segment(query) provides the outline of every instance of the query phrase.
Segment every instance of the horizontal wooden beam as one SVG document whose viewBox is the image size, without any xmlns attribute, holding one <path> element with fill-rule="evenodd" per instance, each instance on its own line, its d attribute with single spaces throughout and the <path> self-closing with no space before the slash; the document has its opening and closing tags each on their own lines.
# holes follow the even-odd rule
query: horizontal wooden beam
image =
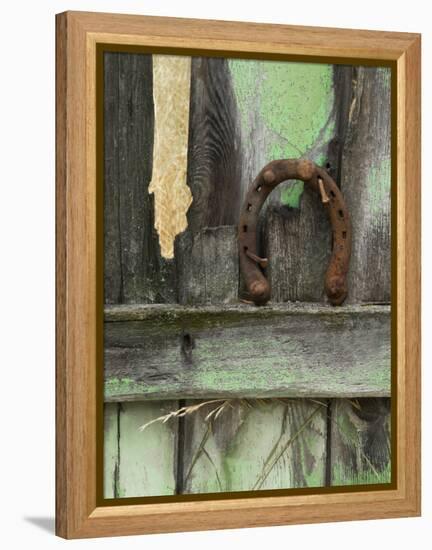
<svg viewBox="0 0 432 550">
<path fill-rule="evenodd" d="M 391 364 L 390 341 L 390 306 L 362 305 L 333 308 L 329 306 L 302 304 L 271 305 L 259 308 L 246 305 L 191 307 L 172 305 L 118 305 L 105 307 L 105 402 L 159 399 L 185 399 L 250 397 L 346 397 L 382 397 L 390 395 Z"/>
</svg>

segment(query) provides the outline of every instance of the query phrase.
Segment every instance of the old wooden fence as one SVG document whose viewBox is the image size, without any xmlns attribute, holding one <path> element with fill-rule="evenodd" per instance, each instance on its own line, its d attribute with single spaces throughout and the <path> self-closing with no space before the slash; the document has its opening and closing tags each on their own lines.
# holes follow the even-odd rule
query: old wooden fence
<svg viewBox="0 0 432 550">
<path fill-rule="evenodd" d="M 105 497 L 119 497 L 386 482 L 390 479 L 390 69 L 277 62 L 194 58 L 177 73 L 188 82 L 188 126 L 165 137 L 156 85 L 155 60 L 147 54 L 106 53 L 104 65 L 105 173 L 104 213 L 105 253 Z M 322 286 L 331 247 L 331 230 L 318 198 L 297 182 L 282 184 L 269 198 L 261 223 L 261 252 L 271 261 L 267 272 L 272 284 L 272 302 L 260 309 L 238 302 L 243 286 L 239 274 L 235 228 L 245 188 L 267 161 L 305 156 L 326 167 L 343 191 L 352 220 L 354 237 L 347 304 L 336 309 L 327 305 Z M 153 174 L 164 167 L 154 165 L 156 139 L 186 139 L 187 157 L 176 159 L 172 177 L 184 170 L 193 201 L 187 211 L 187 228 L 173 239 L 174 258 L 162 257 L 155 221 L 155 196 L 148 189 Z M 199 400 L 212 402 L 183 417 L 154 423 L 141 432 L 139 426 Z M 219 413 L 206 420 L 208 413 L 224 404 Z M 178 199 L 168 191 L 164 205 Z"/>
</svg>

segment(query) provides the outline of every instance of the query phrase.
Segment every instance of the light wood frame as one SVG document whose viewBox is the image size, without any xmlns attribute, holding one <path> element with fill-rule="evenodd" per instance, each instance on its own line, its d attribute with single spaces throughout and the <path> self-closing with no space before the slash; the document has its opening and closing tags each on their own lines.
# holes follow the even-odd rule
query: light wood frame
<svg viewBox="0 0 432 550">
<path fill-rule="evenodd" d="M 416 34 L 166 18 L 79 12 L 67 12 L 57 15 L 57 69 L 56 234 L 57 279 L 56 292 L 56 431 L 56 531 L 59 536 L 73 538 L 304 523 L 420 515 L 420 35 Z M 395 488 L 388 490 L 352 491 L 336 493 L 204 500 L 117 506 L 97 506 L 96 467 L 97 416 L 96 412 L 97 315 L 96 298 L 100 289 L 97 283 L 96 159 L 96 48 L 98 43 L 105 43 L 160 48 L 167 47 L 252 54 L 262 53 L 326 59 L 339 58 L 393 62 L 396 75 L 397 143 L 396 161 L 397 183 L 396 220 L 397 224 L 396 297 L 396 443 L 397 459 Z"/>
</svg>

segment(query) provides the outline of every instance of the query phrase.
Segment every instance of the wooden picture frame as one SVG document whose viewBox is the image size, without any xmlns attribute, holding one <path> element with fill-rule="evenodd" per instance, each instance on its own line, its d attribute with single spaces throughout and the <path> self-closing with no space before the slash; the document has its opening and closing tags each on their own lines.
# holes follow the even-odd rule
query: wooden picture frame
<svg viewBox="0 0 432 550">
<path fill-rule="evenodd" d="M 57 109 L 56 190 L 56 532 L 60 537 L 75 538 L 365 519 L 416 516 L 420 514 L 420 34 L 321 28 L 78 12 L 57 14 L 56 93 Z M 392 324 L 394 364 L 394 475 L 391 487 L 385 490 L 375 487 L 333 491 L 309 491 L 296 494 L 244 497 L 222 495 L 217 498 L 118 505 L 101 505 L 98 496 L 99 471 L 98 429 L 103 413 L 97 398 L 101 380 L 97 365 L 102 353 L 103 291 L 100 276 L 102 234 L 98 223 L 97 166 L 97 148 L 103 146 L 97 139 L 96 63 L 99 44 L 114 44 L 124 48 L 143 47 L 160 51 L 177 49 L 187 52 L 205 51 L 212 55 L 261 56 L 277 59 L 312 60 L 342 63 L 385 64 L 392 68 L 393 107 L 397 131 L 393 139 L 392 171 L 396 190 L 392 215 L 397 227 L 396 255 L 393 265 Z"/>
</svg>

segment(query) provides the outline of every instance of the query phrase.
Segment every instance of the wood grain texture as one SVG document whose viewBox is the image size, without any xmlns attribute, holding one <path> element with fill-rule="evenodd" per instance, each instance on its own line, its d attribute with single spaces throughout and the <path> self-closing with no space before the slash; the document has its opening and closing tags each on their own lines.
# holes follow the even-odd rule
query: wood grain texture
<svg viewBox="0 0 432 550">
<path fill-rule="evenodd" d="M 121 404 L 117 403 L 105 403 L 104 406 L 104 494 L 105 498 L 116 498 L 119 496 L 118 489 L 118 483 L 120 459 L 119 438 L 119 424 Z"/>
<path fill-rule="evenodd" d="M 390 324 L 389 309 L 377 307 L 337 308 L 298 305 L 266 307 L 255 309 L 245 306 L 235 306 L 190 308 L 157 306 L 133 308 L 110 308 L 105 328 L 105 399 L 109 401 L 173 398 L 254 397 L 341 397 L 390 395 L 390 349 L 389 336 Z M 125 320 L 128 310 L 130 321 Z"/>
<path fill-rule="evenodd" d="M 398 181 L 401 189 L 402 204 L 398 203 L 402 210 L 405 229 L 398 239 L 398 254 L 401 248 L 406 255 L 403 262 L 398 261 L 398 289 L 402 286 L 401 294 L 398 293 L 398 315 L 397 320 L 398 348 L 402 356 L 401 365 L 405 365 L 406 371 L 405 377 L 399 378 L 406 385 L 401 395 L 398 394 L 398 454 L 399 460 L 398 483 L 407 488 L 406 498 L 411 501 L 413 510 L 420 515 L 421 505 L 421 312 L 421 106 L 421 39 L 419 34 L 398 62 L 398 109 L 401 114 L 398 124 Z M 406 323 L 404 332 L 401 326 L 402 322 Z M 399 298 L 404 298 L 400 303 Z"/>
<path fill-rule="evenodd" d="M 233 400 L 225 402 L 205 405 L 189 419 L 184 445 L 182 488 L 184 493 L 199 493 L 256 490 L 289 487 L 317 487 L 325 485 L 326 444 L 326 407 L 317 401 L 297 400 L 243 401 Z M 209 420 L 205 418 L 216 410 Z"/>
<path fill-rule="evenodd" d="M 66 415 L 68 380 L 66 369 L 68 363 L 67 342 L 67 327 L 68 305 L 66 297 L 67 281 L 67 249 L 68 245 L 67 234 L 67 218 L 68 206 L 67 201 L 68 143 L 67 123 L 68 109 L 68 80 L 69 76 L 67 70 L 68 49 L 67 36 L 67 19 L 65 15 L 56 17 L 56 124 L 55 128 L 56 136 L 56 156 L 55 167 L 56 179 L 55 202 L 55 216 L 56 234 L 55 245 L 56 265 L 55 312 L 56 321 L 55 328 L 55 337 L 56 341 L 55 358 L 56 391 L 55 410 L 56 435 L 55 444 L 56 461 L 55 482 L 55 532 L 66 537 L 71 521 L 71 517 L 77 511 L 70 508 L 70 489 L 68 485 L 68 466 L 73 457 L 66 452 L 66 445 L 71 428 Z"/>
<path fill-rule="evenodd" d="M 391 295 L 391 90 L 391 72 L 389 68 L 357 67 L 353 69 L 353 84 L 345 138 L 341 158 L 341 187 L 351 218 L 353 240 L 348 281 L 348 303 L 368 302 L 389 303 Z M 341 404 L 336 402 L 331 405 L 331 416 L 334 421 L 333 428 L 337 434 L 332 437 L 332 480 L 334 484 L 347 483 L 374 483 L 377 479 L 389 482 L 391 475 L 391 462 L 390 439 L 391 429 L 389 405 L 388 400 L 367 401 L 361 408 L 352 407 L 349 403 Z M 336 424 L 343 426 L 347 433 L 339 432 Z M 384 337 L 390 347 L 390 332 Z"/>
<path fill-rule="evenodd" d="M 391 229 L 390 225 L 391 169 L 391 108 L 390 93 L 391 71 L 387 68 L 359 67 L 354 70 L 354 85 L 349 114 L 347 134 L 343 150 L 341 168 L 341 188 L 350 214 L 352 227 L 352 248 L 348 284 L 349 291 L 347 299 L 350 303 L 365 302 L 390 302 L 391 278 Z"/>
<path fill-rule="evenodd" d="M 105 403 L 104 426 L 104 498 L 108 499 L 135 496 L 145 496 L 175 494 L 177 480 L 177 446 L 178 432 L 177 419 L 168 424 L 156 423 L 143 432 L 138 429 L 147 422 L 178 408 L 178 401 L 119 403 Z"/>
<path fill-rule="evenodd" d="M 57 236 L 58 249 L 57 264 L 57 403 L 56 414 L 57 436 L 57 534 L 67 538 L 226 528 L 388 517 L 415 516 L 420 514 L 420 332 L 419 328 L 420 308 L 420 208 L 420 134 L 420 36 L 412 34 L 324 29 L 216 22 L 188 21 L 107 14 L 72 13 L 59 15 L 57 50 L 60 56 L 57 85 Z M 213 50 L 288 53 L 300 55 L 335 55 L 397 60 L 398 195 L 397 212 L 398 238 L 397 337 L 398 408 L 397 412 L 398 488 L 394 490 L 237 499 L 100 507 L 96 502 L 95 419 L 95 341 L 96 312 L 94 307 L 96 254 L 95 213 L 95 46 L 98 42 L 175 46 L 207 47 Z"/>
<path fill-rule="evenodd" d="M 68 16 L 76 21 L 84 31 L 96 33 L 99 41 L 119 44 L 134 45 L 161 46 L 176 48 L 191 48 L 206 49 L 217 54 L 233 51 L 238 55 L 246 53 L 262 54 L 303 55 L 322 57 L 334 56 L 349 59 L 398 60 L 412 43 L 419 39 L 419 34 L 351 29 L 301 26 L 194 19 L 69 11 Z"/>
<path fill-rule="evenodd" d="M 232 226 L 207 227 L 198 232 L 186 231 L 177 237 L 175 243 L 175 255 L 177 278 L 177 301 L 183 305 L 233 303 L 238 302 L 239 268 L 237 237 L 237 226 Z"/>
<path fill-rule="evenodd" d="M 174 494 L 176 485 L 176 463 L 177 423 L 165 424 L 157 423 L 142 432 L 138 429 L 147 422 L 178 408 L 178 401 L 164 401 L 149 403 L 124 403 L 120 405 L 118 429 L 118 439 L 119 457 L 117 497 L 145 496 Z"/>
<path fill-rule="evenodd" d="M 152 165 L 154 130 L 154 114 L 152 80 L 152 55 L 116 53 L 109 52 L 104 57 L 105 93 L 104 131 L 105 135 L 104 219 L 105 237 L 105 299 L 106 303 L 171 302 L 175 299 L 174 262 L 161 257 L 158 235 L 154 226 L 154 198 L 148 191 L 152 173 Z"/>
<path fill-rule="evenodd" d="M 195 234 L 206 227 L 237 224 L 240 205 L 240 194 L 239 185 L 241 170 L 241 164 L 239 150 L 241 148 L 237 111 L 229 69 L 227 60 L 201 57 L 193 57 L 191 72 L 191 96 L 189 133 L 188 167 L 187 181 L 193 196 L 193 202 L 187 214 L 188 230 Z"/>
<path fill-rule="evenodd" d="M 391 479 L 391 434 L 390 399 L 356 399 L 352 400 L 332 400 L 331 405 L 331 484 L 336 486 L 358 484 L 390 483 Z"/>
</svg>

